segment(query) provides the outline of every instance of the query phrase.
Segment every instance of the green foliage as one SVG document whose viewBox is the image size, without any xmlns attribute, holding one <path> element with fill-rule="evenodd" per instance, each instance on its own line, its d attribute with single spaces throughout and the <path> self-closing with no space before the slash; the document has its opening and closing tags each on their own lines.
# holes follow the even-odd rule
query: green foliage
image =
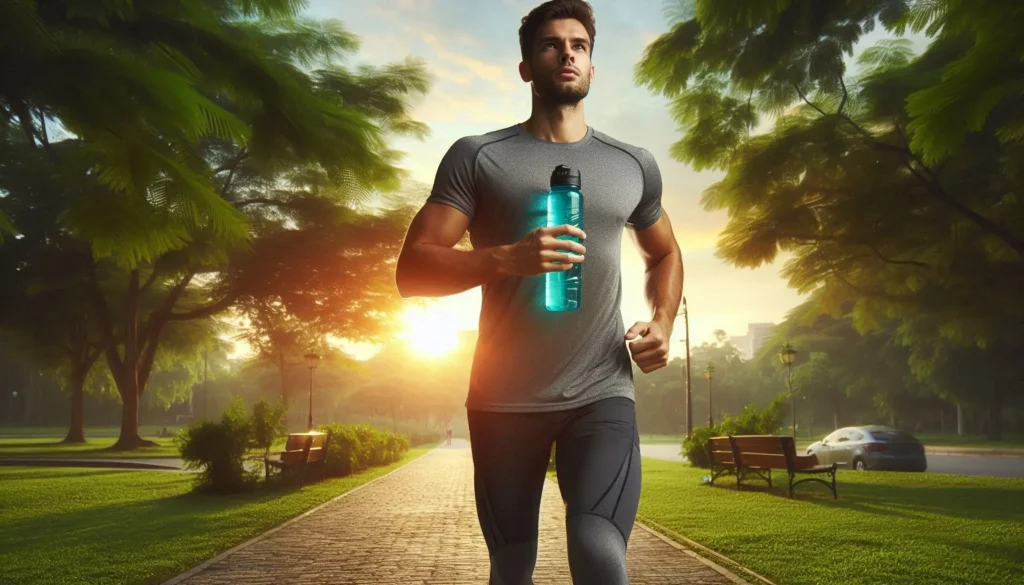
<svg viewBox="0 0 1024 585">
<path fill-rule="evenodd" d="M 331 433 L 331 442 L 328 450 L 326 464 L 327 473 L 332 476 L 345 476 L 371 467 L 387 465 L 400 459 L 411 447 L 408 436 L 378 429 L 369 425 L 361 424 L 349 425 L 329 424 L 318 427 L 320 432 Z"/>
<path fill-rule="evenodd" d="M 287 435 L 286 413 L 288 408 L 282 399 L 273 405 L 261 398 L 257 403 L 253 405 L 251 421 L 252 431 L 252 446 L 263 449 L 265 456 L 277 438 Z"/>
<path fill-rule="evenodd" d="M 691 436 L 685 439 L 682 446 L 684 455 L 692 466 L 706 468 L 711 467 L 707 451 L 707 442 L 709 438 L 717 436 L 758 435 L 776 434 L 780 426 L 790 397 L 786 394 L 778 394 L 766 408 L 760 409 L 748 404 L 741 413 L 735 417 L 725 416 L 721 422 L 716 425 L 695 428 Z"/>
<path fill-rule="evenodd" d="M 244 463 L 244 457 L 252 443 L 253 435 L 252 422 L 246 413 L 244 403 L 238 398 L 224 413 L 219 423 L 205 421 L 181 430 L 177 438 L 181 456 L 187 469 L 198 471 L 195 487 L 197 491 L 223 494 L 247 491 L 253 488 L 259 477 L 258 470 L 246 470 Z"/>
</svg>

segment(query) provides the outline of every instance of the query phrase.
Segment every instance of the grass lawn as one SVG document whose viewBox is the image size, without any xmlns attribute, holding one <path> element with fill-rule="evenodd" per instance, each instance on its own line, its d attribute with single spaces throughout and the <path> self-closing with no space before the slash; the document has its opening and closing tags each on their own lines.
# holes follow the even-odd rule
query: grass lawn
<svg viewBox="0 0 1024 585">
<path fill-rule="evenodd" d="M 651 434 L 640 434 L 640 439 L 641 443 L 656 444 L 663 444 L 668 443 L 681 445 L 686 435 L 677 434 L 679 435 Z"/>
<path fill-rule="evenodd" d="M 68 426 L 10 426 L 2 425 L 0 429 L 0 437 L 49 437 L 63 439 L 68 431 Z M 120 432 L 120 426 L 86 426 L 84 430 L 86 439 L 94 437 L 117 437 Z M 175 433 L 183 426 L 179 425 L 140 425 L 140 435 L 145 438 L 151 438 L 157 436 L 162 429 L 166 426 L 171 433 Z"/>
<path fill-rule="evenodd" d="M 158 443 L 159 447 L 146 447 L 128 451 L 110 451 L 109 448 L 117 441 L 116 437 L 93 438 L 82 444 L 64 444 L 52 437 L 36 437 L 34 438 L 0 438 L 0 458 L 8 457 L 25 458 L 106 458 L 114 459 L 129 458 L 144 458 L 179 457 L 178 449 L 173 445 L 171 438 L 146 437 Z"/>
<path fill-rule="evenodd" d="M 424 447 L 409 451 L 400 462 L 351 476 L 308 484 L 301 489 L 291 488 L 263 489 L 251 494 L 228 496 L 190 494 L 193 476 L 185 474 L 135 471 L 54 468 L 0 468 L 0 566 L 4 567 L 0 582 L 29 585 L 58 582 L 65 584 L 159 583 L 363 483 L 383 475 L 428 452 Z"/>
<path fill-rule="evenodd" d="M 644 458 L 640 520 L 649 520 L 712 549 L 783 585 L 839 584 L 974 585 L 1020 582 L 1024 563 L 1024 480 L 927 474 L 840 471 L 838 478 L 839 501 L 821 485 L 809 484 L 798 486 L 796 499 L 790 500 L 785 489 L 778 487 L 785 475 L 773 475 L 777 488 L 749 488 L 737 492 L 727 476 L 721 486 L 703 486 L 701 480 L 708 472 L 679 463 Z"/>
</svg>

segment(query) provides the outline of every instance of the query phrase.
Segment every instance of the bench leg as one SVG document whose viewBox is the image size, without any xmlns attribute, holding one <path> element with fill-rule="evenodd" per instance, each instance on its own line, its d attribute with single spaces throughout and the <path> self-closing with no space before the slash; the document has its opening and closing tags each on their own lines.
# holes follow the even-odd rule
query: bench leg
<svg viewBox="0 0 1024 585">
<path fill-rule="evenodd" d="M 773 487 L 771 473 L 772 471 L 770 467 L 767 471 L 767 479 L 769 487 L 769 488 Z"/>
<path fill-rule="evenodd" d="M 794 489 L 794 484 L 795 474 L 793 473 L 789 473 L 789 497 L 791 498 L 793 497 Z"/>
</svg>

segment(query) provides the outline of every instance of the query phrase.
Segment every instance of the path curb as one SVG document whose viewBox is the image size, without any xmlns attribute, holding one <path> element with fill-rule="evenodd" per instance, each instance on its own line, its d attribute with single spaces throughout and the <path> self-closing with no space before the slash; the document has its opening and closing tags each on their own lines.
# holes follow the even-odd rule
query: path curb
<svg viewBox="0 0 1024 585">
<path fill-rule="evenodd" d="M 717 552 L 681 535 L 649 519 L 639 518 L 635 524 L 677 549 L 710 567 L 738 585 L 754 585 L 754 584 L 738 576 L 733 572 L 679 543 L 680 540 L 689 546 L 711 556 L 719 558 L 735 570 L 748 574 L 755 579 L 755 583 L 766 585 L 777 585 L 777 584 Z"/>
<path fill-rule="evenodd" d="M 272 534 L 298 521 L 343 498 L 361 490 L 397 472 L 406 468 L 411 464 L 431 454 L 438 446 L 423 455 L 414 459 L 387 473 L 336 496 L 321 504 L 266 531 L 209 559 L 198 565 L 162 583 L 161 585 L 178 585 L 194 576 L 214 564 L 238 551 L 265 539 Z"/>
<path fill-rule="evenodd" d="M 182 472 L 187 470 L 177 466 L 159 464 L 139 461 L 81 458 L 77 459 L 45 458 L 14 458 L 0 457 L 0 466 L 29 466 L 52 467 L 74 467 L 120 469 L 156 470 Z"/>
</svg>

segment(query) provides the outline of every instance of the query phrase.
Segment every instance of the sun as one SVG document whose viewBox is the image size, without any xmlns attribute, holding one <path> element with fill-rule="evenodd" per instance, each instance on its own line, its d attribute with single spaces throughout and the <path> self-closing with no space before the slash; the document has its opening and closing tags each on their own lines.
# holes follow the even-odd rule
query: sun
<svg viewBox="0 0 1024 585">
<path fill-rule="evenodd" d="M 455 322 L 440 311 L 428 309 L 408 309 L 403 316 L 405 327 L 402 337 L 414 352 L 423 357 L 436 359 L 446 356 L 456 349 L 458 342 L 458 333 Z"/>
</svg>

